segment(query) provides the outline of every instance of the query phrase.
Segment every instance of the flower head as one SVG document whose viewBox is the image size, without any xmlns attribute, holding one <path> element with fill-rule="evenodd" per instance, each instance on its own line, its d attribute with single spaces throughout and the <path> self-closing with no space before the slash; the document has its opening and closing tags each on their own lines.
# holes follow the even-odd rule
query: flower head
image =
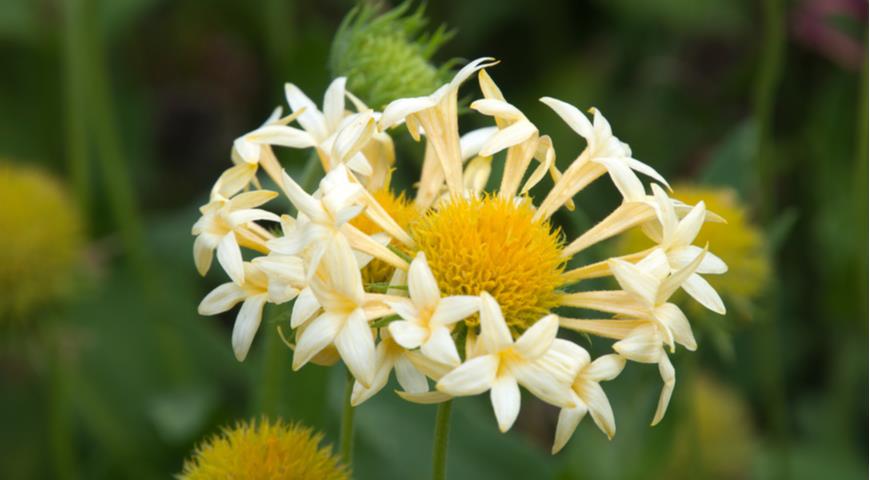
<svg viewBox="0 0 870 480">
<path fill-rule="evenodd" d="M 182 473 L 177 477 L 182 480 L 210 480 L 220 478 L 241 478 L 263 480 L 296 479 L 301 480 L 345 480 L 350 478 L 348 468 L 339 461 L 329 446 L 321 446 L 323 435 L 299 424 L 289 424 L 280 420 L 272 422 L 264 418 L 258 421 L 242 422 L 207 439 L 198 446 L 190 459 L 186 461 Z"/>
</svg>

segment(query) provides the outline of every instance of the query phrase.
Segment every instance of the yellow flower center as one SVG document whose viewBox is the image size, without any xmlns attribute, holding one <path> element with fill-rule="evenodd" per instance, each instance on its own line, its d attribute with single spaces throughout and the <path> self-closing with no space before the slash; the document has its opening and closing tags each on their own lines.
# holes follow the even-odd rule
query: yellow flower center
<svg viewBox="0 0 870 480">
<path fill-rule="evenodd" d="M 388 186 L 371 194 L 375 199 L 398 224 L 402 229 L 407 229 L 412 222 L 420 216 L 416 207 L 401 194 L 397 196 L 390 191 Z M 374 258 L 362 271 L 364 284 L 389 282 L 395 268 L 383 261 Z M 367 235 L 373 235 L 384 231 L 365 214 L 360 214 L 349 222 Z"/>
<path fill-rule="evenodd" d="M 446 295 L 478 295 L 485 290 L 497 300 L 508 324 L 516 331 L 522 331 L 558 305 L 560 276 L 565 266 L 561 253 L 563 242 L 559 230 L 552 228 L 546 220 L 533 220 L 534 210 L 529 200 L 516 202 L 495 196 L 486 196 L 474 199 L 456 198 L 429 213 L 411 226 L 412 234 L 420 250 L 424 252 L 442 293 Z M 478 323 L 477 316 L 466 321 L 471 327 Z"/>
<path fill-rule="evenodd" d="M 322 435 L 302 426 L 278 421 L 273 423 L 264 419 L 257 422 L 243 423 L 212 437 L 198 447 L 192 458 L 185 463 L 183 473 L 178 477 L 182 480 L 204 480 L 238 478 L 265 480 L 277 479 L 324 480 L 345 480 L 349 478 L 349 471 L 333 454 L 329 446 L 321 447 Z"/>
</svg>

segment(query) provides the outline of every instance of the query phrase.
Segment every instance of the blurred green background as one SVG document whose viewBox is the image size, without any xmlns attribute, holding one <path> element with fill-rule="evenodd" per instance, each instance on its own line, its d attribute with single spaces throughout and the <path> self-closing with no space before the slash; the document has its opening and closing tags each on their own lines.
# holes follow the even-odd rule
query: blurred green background
<svg viewBox="0 0 870 480">
<path fill-rule="evenodd" d="M 745 206 L 748 221 L 761 233 L 760 258 L 770 270 L 757 292 L 724 297 L 730 313 L 723 318 L 690 311 L 701 348 L 673 356 L 679 377 L 671 408 L 660 427 L 648 427 L 661 383 L 655 367 L 633 364 L 605 387 L 617 417 L 617 436 L 609 442 L 587 418 L 561 455 L 549 456 L 557 410 L 527 397 L 517 427 L 500 435 L 485 396 L 457 401 L 448 458 L 450 478 L 839 478 L 866 478 L 868 471 L 867 2 L 859 0 L 599 0 L 595 1 L 449 0 L 426 6 L 433 27 L 444 23 L 457 33 L 435 58 L 439 61 L 491 55 L 503 61 L 490 72 L 509 100 L 554 139 L 563 166 L 581 142 L 537 98 L 548 94 L 581 106 L 598 106 L 639 158 L 676 182 L 725 188 Z M 232 139 L 258 125 L 283 98 L 282 82 L 291 81 L 318 100 L 330 80 L 327 62 L 331 39 L 352 1 L 3 0 L 0 9 L 0 165 L 33 166 L 61 181 L 69 201 L 46 203 L 39 194 L 21 193 L 0 178 L 2 264 L 25 263 L 24 267 L 0 269 L 3 302 L 14 302 L 9 290 L 30 275 L 39 286 L 53 273 L 59 250 L 78 249 L 62 295 L 4 319 L 0 329 L 0 475 L 4 479 L 74 478 L 166 478 L 177 472 L 197 440 L 231 422 L 264 414 L 305 422 L 337 441 L 343 371 L 312 366 L 292 374 L 289 352 L 272 332 L 288 309 L 271 307 L 245 364 L 233 360 L 229 334 L 236 311 L 208 319 L 195 313 L 200 298 L 223 279 L 214 268 L 206 279 L 198 278 L 192 262 L 190 229 L 214 179 L 228 166 Z M 354 478 L 427 478 L 435 407 L 403 403 L 387 389 L 358 409 Z M 558 215 L 557 222 L 572 235 L 612 208 L 612 189 L 598 185 L 577 197 L 579 213 Z M 413 172 L 398 181 L 409 184 L 419 163 L 415 149 L 401 143 L 399 163 Z M 81 219 L 81 239 L 56 226 L 72 214 Z M 302 156 L 285 158 L 289 172 L 300 172 Z M 14 242 L 19 230 L 34 232 L 36 240 Z M 592 340 L 594 353 L 607 352 L 609 342 Z M 22 244 L 40 248 L 23 263 Z M 486 124 L 477 118 L 464 128 Z"/>
</svg>

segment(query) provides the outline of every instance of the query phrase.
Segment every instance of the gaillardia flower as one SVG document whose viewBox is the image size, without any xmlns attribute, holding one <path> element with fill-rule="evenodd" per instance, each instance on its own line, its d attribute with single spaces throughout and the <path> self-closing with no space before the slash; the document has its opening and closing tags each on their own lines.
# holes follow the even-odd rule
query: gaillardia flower
<svg viewBox="0 0 870 480">
<path fill-rule="evenodd" d="M 723 273 L 728 267 L 705 246 L 693 244 L 704 221 L 722 222 L 700 202 L 690 206 L 668 197 L 666 181 L 653 168 L 636 159 L 599 110 L 590 108 L 591 118 L 570 104 L 548 97 L 540 99 L 587 143 L 562 172 L 556 165 L 556 147 L 523 112 L 509 103 L 485 69 L 497 63 L 491 58 L 479 58 L 461 69 L 451 81 L 422 96 L 394 100 L 377 113 L 343 88 L 352 83 L 338 78 L 328 90 L 329 131 L 309 141 L 299 141 L 301 131 L 312 132 L 311 114 L 320 112 L 294 88 L 286 89 L 293 114 L 245 135 L 242 143 L 257 163 L 247 171 L 266 172 L 300 213 L 281 218 L 281 234 L 256 222 L 278 220 L 254 207 L 271 198 L 272 192 L 220 186 L 221 195 L 204 208 L 197 235 L 213 235 L 196 249 L 204 272 L 213 244 L 231 281 L 205 299 L 203 313 L 217 313 L 244 299 L 241 316 L 246 351 L 258 323 L 247 320 L 253 307 L 295 299 L 291 321 L 294 370 L 326 358 L 341 358 L 356 379 L 351 403 L 359 404 L 381 390 L 394 370 L 405 400 L 435 404 L 459 396 L 489 393 L 499 428 L 506 432 L 520 411 L 520 386 L 544 401 L 562 409 L 553 451 L 561 450 L 586 412 L 609 437 L 615 434 L 615 418 L 600 383 L 618 377 L 627 361 L 658 364 L 664 384 L 652 423 L 662 420 L 677 379 L 670 357 L 678 344 L 692 351 L 697 347 L 688 319 L 669 298 L 683 288 L 708 309 L 724 314 L 724 303 L 702 275 Z M 591 183 L 607 175 L 621 194 L 622 202 L 611 213 L 576 238 L 567 238 L 550 220 L 561 207 L 573 209 L 575 197 Z M 396 159 L 390 138 L 403 123 L 413 139 L 426 142 L 417 192 L 392 193 L 388 174 Z M 657 243 L 648 249 L 567 270 L 573 256 L 639 225 Z M 325 174 L 316 189 L 310 192 L 280 168 L 272 147 L 315 148 Z M 470 108 L 494 120 L 494 126 L 461 133 L 456 103 L 461 84 L 477 73 L 482 95 Z M 561 328 L 614 339 L 614 353 L 593 360 L 584 348 L 558 335 Z M 497 190 L 487 191 L 492 162 L 505 162 Z M 611 290 L 583 289 L 589 278 L 613 277 Z M 553 183 L 544 198 L 532 198 L 531 189 L 548 178 Z M 259 256 L 246 263 L 235 254 L 242 247 Z M 252 272 L 268 261 L 265 278 Z M 638 175 L 657 181 L 646 187 Z M 251 176 L 243 185 L 261 185 Z M 302 130 L 288 125 L 299 120 Z"/>
<path fill-rule="evenodd" d="M 182 473 L 176 478 L 183 480 L 250 479 L 262 480 L 296 479 L 301 480 L 345 480 L 350 478 L 349 471 L 332 452 L 329 446 L 321 446 L 323 435 L 301 425 L 261 419 L 253 422 L 242 422 L 211 437 L 198 446 L 191 458 L 185 462 Z"/>
</svg>

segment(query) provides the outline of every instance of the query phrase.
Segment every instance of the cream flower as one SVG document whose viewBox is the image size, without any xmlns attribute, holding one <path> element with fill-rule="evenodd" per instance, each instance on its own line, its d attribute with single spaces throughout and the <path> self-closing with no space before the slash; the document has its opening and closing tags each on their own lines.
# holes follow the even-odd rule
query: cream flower
<svg viewBox="0 0 870 480">
<path fill-rule="evenodd" d="M 425 375 L 416 368 L 411 357 L 420 354 L 407 350 L 395 342 L 386 329 L 381 329 L 381 339 L 376 348 L 375 373 L 371 386 L 367 388 L 357 380 L 352 388 L 351 405 L 357 406 L 379 392 L 388 383 L 390 371 L 395 371 L 396 378 L 404 391 L 413 394 L 421 394 L 428 391 L 428 382 Z"/>
<path fill-rule="evenodd" d="M 371 312 L 383 312 L 383 309 L 373 309 L 365 304 L 365 293 L 356 260 L 344 237 L 336 236 L 327 255 L 323 255 L 319 272 L 310 279 L 310 289 L 323 311 L 318 317 L 310 321 L 298 338 L 292 364 L 294 370 L 298 370 L 317 354 L 328 346 L 334 344 L 342 359 L 356 379 L 365 387 L 371 386 L 375 373 L 375 347 L 373 334 L 368 324 Z"/>
<path fill-rule="evenodd" d="M 420 348 L 422 354 L 437 362 L 455 366 L 459 365 L 461 361 L 450 331 L 453 324 L 475 313 L 479 308 L 478 296 L 442 296 L 435 279 L 426 261 L 425 256 L 421 251 L 411 263 L 408 274 L 409 301 L 386 302 L 402 319 L 389 324 L 388 329 L 396 343 L 409 350 Z"/>
<path fill-rule="evenodd" d="M 621 372 L 625 365 L 625 359 L 619 355 L 613 354 L 602 356 L 591 362 L 588 353 L 581 347 L 574 345 L 574 357 L 580 359 L 580 366 L 572 385 L 572 392 L 576 406 L 572 408 L 563 408 L 560 412 L 556 430 L 552 453 L 556 453 L 562 449 L 573 434 L 578 424 L 585 416 L 588 411 L 596 424 L 610 439 L 615 435 L 615 421 L 611 406 L 599 382 L 615 379 Z"/>
<path fill-rule="evenodd" d="M 677 213 L 673 203 L 661 188 L 654 184 L 652 186 L 656 203 L 656 213 L 659 219 L 660 229 L 648 228 L 644 229 L 666 254 L 670 271 L 675 272 L 703 253 L 703 257 L 695 273 L 688 276 L 681 286 L 686 292 L 705 307 L 719 314 L 725 314 L 726 309 L 719 295 L 713 288 L 699 273 L 712 274 L 721 274 L 727 272 L 727 266 L 720 258 L 698 246 L 692 245 L 700 230 L 705 218 L 705 205 L 703 201 L 698 203 L 682 220 L 678 220 Z"/>
<path fill-rule="evenodd" d="M 560 407 L 573 407 L 568 381 L 564 378 L 566 372 L 548 368 L 554 364 L 542 360 L 553 346 L 558 327 L 558 317 L 550 315 L 539 320 L 514 341 L 498 305 L 492 296 L 485 292 L 481 294 L 480 317 L 481 334 L 480 339 L 481 355 L 470 359 L 439 380 L 437 384 L 438 390 L 454 396 L 476 395 L 489 390 L 492 403 L 500 430 L 504 432 L 510 429 L 517 417 L 520 407 L 520 384 L 544 401 Z"/>
<path fill-rule="evenodd" d="M 192 228 L 192 234 L 196 236 L 194 244 L 194 259 L 198 271 L 202 276 L 208 271 L 213 259 L 213 253 L 216 248 L 219 263 L 234 282 L 240 285 L 244 283 L 245 271 L 239 241 L 265 250 L 265 240 L 253 222 L 258 220 L 281 221 L 278 216 L 270 212 L 255 208 L 278 196 L 274 191 L 258 190 L 237 195 L 229 200 L 215 200 L 200 208 L 202 215 Z"/>
<path fill-rule="evenodd" d="M 245 262 L 243 266 L 245 272 L 244 281 L 240 284 L 233 282 L 224 283 L 213 290 L 201 301 L 197 311 L 202 315 L 215 315 L 229 310 L 241 301 L 242 303 L 233 328 L 232 339 L 233 350 L 238 361 L 244 361 L 250 348 L 253 338 L 261 323 L 263 308 L 266 302 L 279 304 L 293 299 L 297 291 L 295 287 L 304 279 L 301 261 L 286 257 L 276 261 L 281 262 L 281 269 L 271 269 L 275 265 L 254 264 Z"/>
</svg>

